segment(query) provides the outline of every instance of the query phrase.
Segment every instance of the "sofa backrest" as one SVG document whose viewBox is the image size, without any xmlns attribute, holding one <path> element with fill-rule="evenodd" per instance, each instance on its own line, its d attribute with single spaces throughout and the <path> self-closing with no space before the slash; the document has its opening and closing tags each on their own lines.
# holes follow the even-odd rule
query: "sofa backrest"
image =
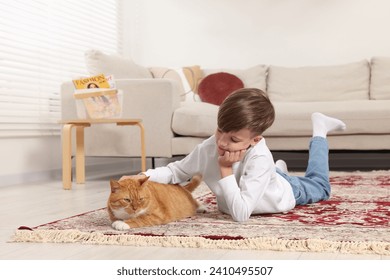
<svg viewBox="0 0 390 280">
<path fill-rule="evenodd" d="M 390 57 L 372 57 L 371 62 L 371 72 L 370 95 L 370 99 L 379 100 L 390 100 Z"/>
<path fill-rule="evenodd" d="M 227 68 L 211 69 L 203 69 L 204 78 L 209 75 L 222 72 L 231 74 L 236 76 L 241 79 L 245 87 L 256 88 L 260 89 L 264 91 L 266 90 L 266 84 L 267 66 L 263 64 L 259 64 L 248 68 L 240 69 Z"/>
<path fill-rule="evenodd" d="M 204 68 L 199 65 L 174 69 L 163 67 L 152 67 L 148 68 L 135 64 L 132 60 L 115 55 L 107 55 L 98 50 L 87 50 L 85 56 L 87 70 L 91 75 L 103 73 L 108 75 L 113 74 L 116 79 L 139 79 L 162 78 L 173 80 L 178 84 L 181 101 L 201 101 L 198 95 L 197 88 L 202 79 L 208 75 L 223 72 L 237 76 L 243 83 L 245 87 L 255 87 L 266 91 L 272 101 L 283 102 L 307 102 L 353 100 L 365 100 L 369 99 L 380 100 L 390 100 L 390 57 L 372 57 L 371 61 L 363 60 L 346 64 L 322 66 L 287 67 L 260 64 L 246 69 L 210 69 Z M 190 83 L 184 70 L 190 70 Z"/>
<path fill-rule="evenodd" d="M 370 67 L 366 59 L 361 61 L 342 65 L 324 66 L 289 67 L 269 66 L 267 84 L 267 92 L 272 101 L 297 102 L 325 101 L 342 100 L 360 100 L 369 99 Z"/>
</svg>

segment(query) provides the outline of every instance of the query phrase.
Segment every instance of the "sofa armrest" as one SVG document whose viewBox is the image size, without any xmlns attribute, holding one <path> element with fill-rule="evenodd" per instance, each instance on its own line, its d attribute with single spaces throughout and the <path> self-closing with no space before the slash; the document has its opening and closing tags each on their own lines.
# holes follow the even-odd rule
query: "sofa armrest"
<svg viewBox="0 0 390 280">
<path fill-rule="evenodd" d="M 178 84 L 176 81 L 164 79 L 151 79 L 129 80 L 116 80 L 117 88 L 123 90 L 123 109 L 122 118 L 142 118 L 145 129 L 146 145 L 146 150 L 147 156 L 154 157 L 172 157 L 172 143 L 173 133 L 171 128 L 173 113 L 180 105 L 180 94 Z"/>
<path fill-rule="evenodd" d="M 172 118 L 174 110 L 180 106 L 180 95 L 178 85 L 176 81 L 164 79 L 117 79 L 116 84 L 117 88 L 123 90 L 123 95 L 122 118 L 127 118 L 142 119 L 145 129 L 146 151 L 146 156 L 151 157 L 172 157 L 172 143 L 173 133 L 171 127 Z M 108 125 L 97 125 L 86 130 L 86 155 L 99 156 L 140 156 L 139 141 L 139 135 L 135 132 L 130 134 L 122 128 Z M 77 114 L 75 101 L 73 97 L 74 88 L 72 82 L 65 82 L 61 88 L 61 113 L 62 119 L 77 119 Z M 108 148 L 111 146 L 117 146 L 113 148 Z"/>
</svg>

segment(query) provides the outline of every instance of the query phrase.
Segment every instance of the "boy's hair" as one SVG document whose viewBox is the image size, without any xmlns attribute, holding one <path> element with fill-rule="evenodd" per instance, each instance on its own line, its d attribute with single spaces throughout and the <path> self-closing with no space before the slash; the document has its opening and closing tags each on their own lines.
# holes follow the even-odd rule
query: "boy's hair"
<svg viewBox="0 0 390 280">
<path fill-rule="evenodd" d="M 274 121 L 275 117 L 275 113 L 274 108 L 269 98 L 262 90 L 255 88 L 243 88 L 235 91 L 226 98 L 220 106 L 218 114 L 218 128 L 224 132 L 229 132 L 236 131 L 247 128 L 253 133 L 258 135 L 262 135 L 264 131 L 270 127 Z"/>
</svg>

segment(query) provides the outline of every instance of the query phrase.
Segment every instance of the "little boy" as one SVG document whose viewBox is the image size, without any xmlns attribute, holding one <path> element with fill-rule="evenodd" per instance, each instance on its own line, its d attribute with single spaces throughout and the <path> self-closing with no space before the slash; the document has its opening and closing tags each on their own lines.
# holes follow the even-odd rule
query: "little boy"
<svg viewBox="0 0 390 280">
<path fill-rule="evenodd" d="M 287 167 L 284 161 L 279 161 L 275 164 L 271 153 L 262 134 L 267 129 L 272 125 L 275 115 L 273 106 L 266 94 L 259 89 L 249 88 L 243 88 L 229 95 L 220 106 L 218 114 L 218 127 L 215 134 L 200 144 L 187 156 L 183 159 L 169 164 L 165 167 L 147 170 L 144 174 L 154 181 L 162 183 L 180 183 L 186 181 L 198 173 L 202 174 L 204 180 L 216 197 L 219 210 L 232 216 L 235 221 L 244 222 L 253 214 L 288 212 L 297 205 L 312 203 L 328 199 L 331 191 L 329 180 L 327 133 L 336 130 L 344 130 L 346 126 L 342 121 L 317 113 L 312 113 L 313 137 L 310 142 L 308 166 L 304 177 L 291 176 L 287 175 Z"/>
</svg>

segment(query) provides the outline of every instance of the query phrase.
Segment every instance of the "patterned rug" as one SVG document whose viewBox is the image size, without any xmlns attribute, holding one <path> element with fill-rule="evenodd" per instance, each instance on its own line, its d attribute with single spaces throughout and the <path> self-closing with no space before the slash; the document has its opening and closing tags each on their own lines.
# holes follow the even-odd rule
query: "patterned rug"
<svg viewBox="0 0 390 280">
<path fill-rule="evenodd" d="M 349 173 L 331 172 L 332 195 L 329 200 L 314 204 L 303 206 L 299 206 L 287 213 L 260 215 L 252 216 L 248 222 L 242 223 L 235 222 L 227 215 L 221 213 L 217 210 L 215 197 L 204 184 L 193 194 L 207 207 L 207 212 L 202 214 L 166 225 L 137 229 L 131 229 L 125 232 L 116 231 L 111 228 L 106 209 L 100 209 L 61 220 L 34 227 L 20 227 L 12 238 L 11 242 L 40 242 L 98 244 L 107 244 L 139 246 L 185 247 L 231 249 L 331 252 L 390 255 L 390 171 L 376 171 L 372 172 L 355 172 Z"/>
</svg>

